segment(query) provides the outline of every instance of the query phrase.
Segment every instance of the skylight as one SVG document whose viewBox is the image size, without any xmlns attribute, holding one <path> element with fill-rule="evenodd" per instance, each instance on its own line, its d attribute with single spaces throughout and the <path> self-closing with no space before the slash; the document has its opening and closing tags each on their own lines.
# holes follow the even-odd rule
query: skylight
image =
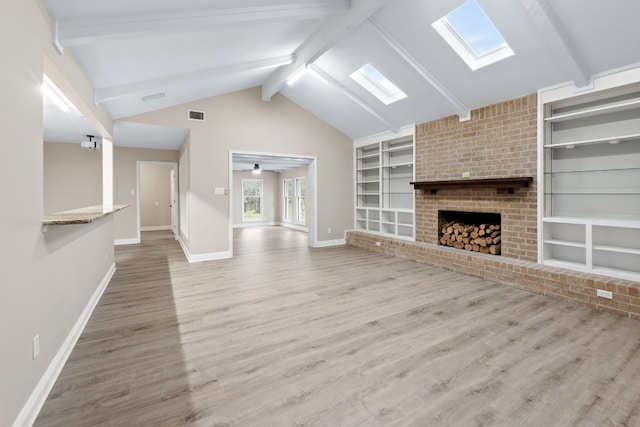
<svg viewBox="0 0 640 427">
<path fill-rule="evenodd" d="M 362 67 L 351 74 L 350 77 L 386 105 L 396 102 L 407 97 L 408 96 L 374 67 L 370 64 L 367 64 Z"/>
<path fill-rule="evenodd" d="M 478 4 L 476 0 L 470 0 L 432 24 L 432 26 L 467 64 L 473 71 L 514 55 L 514 53 L 498 30 L 484 11 Z"/>
</svg>

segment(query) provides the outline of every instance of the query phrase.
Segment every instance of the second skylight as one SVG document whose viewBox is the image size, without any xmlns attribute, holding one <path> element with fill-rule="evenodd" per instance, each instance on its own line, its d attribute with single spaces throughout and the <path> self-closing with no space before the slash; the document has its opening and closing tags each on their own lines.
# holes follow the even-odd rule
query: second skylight
<svg viewBox="0 0 640 427">
<path fill-rule="evenodd" d="M 362 67 L 351 74 L 350 77 L 386 105 L 398 101 L 407 97 L 408 96 L 374 67 L 370 64 L 367 64 Z"/>
</svg>

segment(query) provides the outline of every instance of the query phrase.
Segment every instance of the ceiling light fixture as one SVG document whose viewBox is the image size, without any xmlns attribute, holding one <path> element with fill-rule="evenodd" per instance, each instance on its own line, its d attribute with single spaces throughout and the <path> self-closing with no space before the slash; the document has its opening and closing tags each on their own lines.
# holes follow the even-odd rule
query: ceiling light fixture
<svg viewBox="0 0 640 427">
<path fill-rule="evenodd" d="M 259 164 L 256 163 L 253 168 L 253 174 L 257 174 L 256 175 L 261 173 L 261 169 L 259 165 Z"/>
<path fill-rule="evenodd" d="M 43 74 L 43 94 L 52 102 L 63 112 L 68 112 L 76 109 L 74 105 L 71 102 L 62 92 L 47 76 Z"/>
<path fill-rule="evenodd" d="M 89 139 L 87 140 L 82 140 L 80 144 L 82 149 L 96 150 L 100 149 L 101 138 L 97 138 L 93 135 L 87 135 L 85 136 Z"/>
</svg>

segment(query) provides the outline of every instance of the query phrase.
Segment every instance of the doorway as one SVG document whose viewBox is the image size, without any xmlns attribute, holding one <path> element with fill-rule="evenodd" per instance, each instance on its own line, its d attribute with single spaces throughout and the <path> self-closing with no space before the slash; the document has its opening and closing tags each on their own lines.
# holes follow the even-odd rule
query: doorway
<svg viewBox="0 0 640 427">
<path fill-rule="evenodd" d="M 234 253 L 234 230 L 247 228 L 266 227 L 282 227 L 303 232 L 307 238 L 307 247 L 317 247 L 317 199 L 316 190 L 317 174 L 316 157 L 291 154 L 231 151 L 229 159 L 229 244 L 231 257 Z"/>
<path fill-rule="evenodd" d="M 142 242 L 142 232 L 158 232 L 171 233 L 174 239 L 178 239 L 178 226 L 179 222 L 178 199 L 177 162 L 137 161 L 137 225 L 138 241 Z"/>
</svg>

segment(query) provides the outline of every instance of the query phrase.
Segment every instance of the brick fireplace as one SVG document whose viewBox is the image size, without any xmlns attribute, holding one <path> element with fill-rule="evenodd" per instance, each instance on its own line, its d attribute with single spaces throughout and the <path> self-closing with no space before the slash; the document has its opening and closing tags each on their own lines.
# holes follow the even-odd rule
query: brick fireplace
<svg viewBox="0 0 640 427">
<path fill-rule="evenodd" d="M 462 123 L 454 116 L 416 126 L 416 181 L 461 179 L 463 175 L 473 178 L 490 178 L 512 176 L 537 176 L 537 119 L 536 94 L 503 103 L 475 110 L 470 121 Z M 529 187 L 516 189 L 511 195 L 507 189 L 486 188 L 456 189 L 441 189 L 435 195 L 428 191 L 416 191 L 416 241 L 438 245 L 438 211 L 473 211 L 500 214 L 502 233 L 502 256 L 533 262 L 537 262 L 537 198 L 535 180 Z"/>
<path fill-rule="evenodd" d="M 434 190 L 420 189 L 415 191 L 415 243 L 357 231 L 347 232 L 347 244 L 440 267 L 554 297 L 572 301 L 627 317 L 640 319 L 640 284 L 633 282 L 537 264 L 537 179 L 527 186 L 511 190 L 504 188 L 455 187 Z M 533 94 L 472 111 L 470 121 L 460 123 L 456 116 L 416 125 L 415 182 L 457 181 L 499 178 L 508 177 L 537 177 L 537 97 Z M 499 215 L 501 235 L 501 257 L 439 245 L 442 211 L 477 212 Z M 597 299 L 595 288 L 605 289 L 614 293 L 614 300 Z"/>
</svg>

